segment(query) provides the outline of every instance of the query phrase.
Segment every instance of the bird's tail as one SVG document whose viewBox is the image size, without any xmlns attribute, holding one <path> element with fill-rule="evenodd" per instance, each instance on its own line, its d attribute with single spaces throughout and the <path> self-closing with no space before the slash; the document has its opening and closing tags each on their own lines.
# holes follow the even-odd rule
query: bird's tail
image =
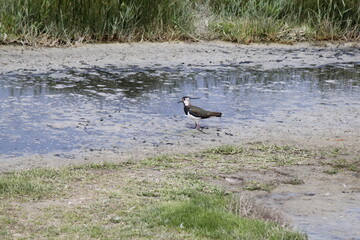
<svg viewBox="0 0 360 240">
<path fill-rule="evenodd" d="M 222 113 L 220 112 L 209 112 L 209 116 L 211 117 L 215 116 L 216 117 L 221 117 L 222 115 Z"/>
</svg>

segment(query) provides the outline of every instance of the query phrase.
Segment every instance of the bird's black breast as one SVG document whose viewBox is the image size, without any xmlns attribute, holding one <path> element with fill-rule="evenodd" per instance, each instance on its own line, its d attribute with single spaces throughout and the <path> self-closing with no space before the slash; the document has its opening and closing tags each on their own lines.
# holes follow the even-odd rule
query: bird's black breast
<svg viewBox="0 0 360 240">
<path fill-rule="evenodd" d="M 190 108 L 187 106 L 184 106 L 184 111 L 187 116 Z"/>
</svg>

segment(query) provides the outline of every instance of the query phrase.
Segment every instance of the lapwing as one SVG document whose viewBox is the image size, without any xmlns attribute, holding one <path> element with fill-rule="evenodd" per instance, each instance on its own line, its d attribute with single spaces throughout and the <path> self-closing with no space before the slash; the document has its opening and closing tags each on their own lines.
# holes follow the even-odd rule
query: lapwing
<svg viewBox="0 0 360 240">
<path fill-rule="evenodd" d="M 221 117 L 223 113 L 219 112 L 214 112 L 208 111 L 198 107 L 191 105 L 190 102 L 191 97 L 185 96 L 178 102 L 180 103 L 181 101 L 184 105 L 184 111 L 187 116 L 195 122 L 195 128 L 200 129 L 200 127 L 199 123 L 200 119 L 204 119 L 212 117 Z"/>
</svg>

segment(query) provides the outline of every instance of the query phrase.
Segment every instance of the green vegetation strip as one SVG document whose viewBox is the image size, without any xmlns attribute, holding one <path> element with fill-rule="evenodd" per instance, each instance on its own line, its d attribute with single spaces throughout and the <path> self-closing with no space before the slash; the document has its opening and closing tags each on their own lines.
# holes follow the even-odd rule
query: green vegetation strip
<svg viewBox="0 0 360 240">
<path fill-rule="evenodd" d="M 0 239 L 158 239 L 305 239 L 306 237 L 285 227 L 280 217 L 261 206 L 255 206 L 252 200 L 242 199 L 230 193 L 226 193 L 219 185 L 214 185 L 210 179 L 216 180 L 221 175 L 247 169 L 254 171 L 280 166 L 307 164 L 325 165 L 330 175 L 341 171 L 347 170 L 359 172 L 359 159 L 341 149 L 306 150 L 291 146 L 255 144 L 244 146 L 223 146 L 198 153 L 183 155 L 163 155 L 136 162 L 91 164 L 57 169 L 38 169 L 0 174 Z M 251 181 L 242 189 L 270 191 L 274 186 L 267 183 Z M 290 179 L 287 184 L 302 184 L 302 179 Z"/>
<path fill-rule="evenodd" d="M 39 44 L 47 45 L 72 44 L 87 42 L 122 41 L 122 42 L 148 40 L 155 41 L 186 39 L 219 39 L 246 43 L 264 41 L 289 42 L 315 40 L 356 40 L 360 38 L 360 2 L 356 0 L 325 0 L 321 1 L 305 0 L 259 0 L 249 1 L 227 0 L 160 0 L 156 1 L 146 0 L 94 0 L 90 1 L 82 0 L 0 0 L 0 42 L 5 43 Z"/>
<path fill-rule="evenodd" d="M 200 195 L 188 200 L 168 203 L 164 204 L 152 211 L 146 220 L 153 225 L 157 224 L 167 226 L 181 230 L 188 230 L 195 233 L 199 237 L 206 237 L 212 239 L 290 239 L 304 239 L 305 236 L 282 228 L 272 222 L 267 222 L 244 218 L 233 213 L 227 210 L 228 198 L 221 194 L 214 194 L 212 195 Z"/>
</svg>

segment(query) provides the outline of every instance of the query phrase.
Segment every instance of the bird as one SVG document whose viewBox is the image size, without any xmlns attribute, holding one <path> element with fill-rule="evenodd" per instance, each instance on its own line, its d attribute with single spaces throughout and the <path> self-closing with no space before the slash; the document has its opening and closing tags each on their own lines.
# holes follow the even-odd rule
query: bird
<svg viewBox="0 0 360 240">
<path fill-rule="evenodd" d="M 181 98 L 181 100 L 177 103 L 181 103 L 182 102 L 184 106 L 184 111 L 187 116 L 195 122 L 195 126 L 194 128 L 199 130 L 201 128 L 200 127 L 199 123 L 200 119 L 204 119 L 212 117 L 221 117 L 223 113 L 219 112 L 214 112 L 205 110 L 199 107 L 194 106 L 190 104 L 190 101 L 191 97 L 187 96 L 185 96 Z"/>
</svg>

